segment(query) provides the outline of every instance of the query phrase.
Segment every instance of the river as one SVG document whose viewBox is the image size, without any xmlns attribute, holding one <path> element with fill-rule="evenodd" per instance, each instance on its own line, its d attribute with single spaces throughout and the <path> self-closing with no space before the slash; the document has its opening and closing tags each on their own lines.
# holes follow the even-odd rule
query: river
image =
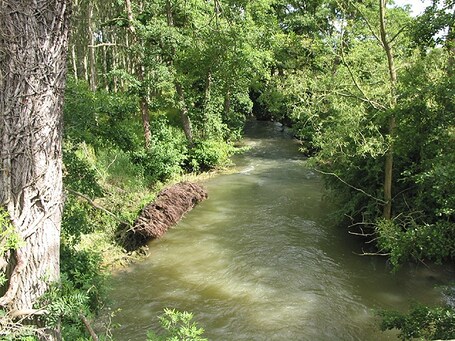
<svg viewBox="0 0 455 341">
<path fill-rule="evenodd" d="M 441 299 L 441 286 L 455 277 L 453 269 L 441 266 L 408 265 L 393 274 L 385 259 L 380 257 L 362 257 L 354 254 L 362 249 L 359 240 L 348 234 L 345 229 L 334 226 L 331 215 L 332 205 L 319 176 L 306 166 L 306 161 L 299 152 L 297 142 L 273 123 L 249 122 L 244 143 L 252 148 L 247 152 L 234 157 L 237 171 L 232 174 L 216 176 L 204 182 L 210 197 L 186 215 L 182 221 L 161 239 L 150 243 L 150 257 L 116 274 L 112 279 L 111 304 L 114 309 L 121 309 L 112 320 L 122 326 L 114 330 L 115 340 L 145 341 L 146 330 L 158 328 L 158 317 L 166 307 L 193 312 L 198 325 L 206 330 L 204 336 L 211 340 L 397 340 L 396 333 L 379 331 L 375 310 L 385 308 L 405 311 L 415 300 L 427 304 L 437 304 Z"/>
</svg>

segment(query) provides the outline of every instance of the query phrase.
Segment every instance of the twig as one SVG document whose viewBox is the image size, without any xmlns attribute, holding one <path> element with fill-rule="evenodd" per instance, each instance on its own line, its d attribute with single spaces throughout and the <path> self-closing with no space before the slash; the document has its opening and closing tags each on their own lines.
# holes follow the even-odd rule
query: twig
<svg viewBox="0 0 455 341">
<path fill-rule="evenodd" d="M 370 253 L 364 252 L 360 253 L 352 252 L 355 254 L 359 256 L 390 256 L 390 254 L 388 253 L 383 253 L 385 254 L 379 253 Z"/>
<path fill-rule="evenodd" d="M 91 206 L 104 212 L 109 215 L 115 219 L 119 222 L 128 226 L 130 225 L 128 222 L 124 221 L 117 217 L 114 213 L 99 205 L 95 203 L 92 199 L 85 195 L 79 192 L 67 188 L 66 191 L 67 191 L 82 198 L 88 202 Z"/>
<path fill-rule="evenodd" d="M 362 233 L 358 233 L 350 231 L 347 232 L 352 235 L 366 237 L 370 237 L 375 235 L 375 233 L 364 233 L 362 230 Z"/>
<path fill-rule="evenodd" d="M 400 29 L 389 41 L 390 44 L 392 44 L 395 39 L 408 27 L 408 25 L 404 25 L 404 26 L 400 28 Z"/>
<path fill-rule="evenodd" d="M 81 319 L 90 335 L 93 340 L 94 341 L 99 341 L 98 337 L 94 331 L 86 317 L 82 314 L 79 314 L 80 319 Z"/>
<path fill-rule="evenodd" d="M 116 43 L 98 43 L 100 44 L 96 44 L 92 45 L 93 44 L 86 45 L 90 48 L 95 48 L 109 46 L 120 46 Z"/>
<path fill-rule="evenodd" d="M 354 186 L 348 183 L 337 175 L 337 174 L 329 172 L 325 172 L 321 170 L 315 169 L 315 171 L 325 175 L 330 175 L 335 177 L 346 185 L 355 190 L 360 192 L 365 195 L 383 204 L 387 204 L 386 203 L 384 200 L 377 198 L 361 189 Z"/>
<path fill-rule="evenodd" d="M 350 1 L 349 2 L 359 13 L 363 20 L 364 20 L 370 31 L 378 42 L 382 45 L 382 42 L 378 35 L 377 35 L 369 21 L 360 9 L 354 2 Z"/>
</svg>

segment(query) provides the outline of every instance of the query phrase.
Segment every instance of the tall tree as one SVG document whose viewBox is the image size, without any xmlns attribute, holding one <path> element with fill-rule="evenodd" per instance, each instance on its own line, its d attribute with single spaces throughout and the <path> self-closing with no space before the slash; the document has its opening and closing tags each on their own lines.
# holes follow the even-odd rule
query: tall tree
<svg viewBox="0 0 455 341">
<path fill-rule="evenodd" d="M 5 255 L 6 272 L 9 280 L 0 300 L 0 305 L 14 316 L 29 314 L 32 323 L 39 322 L 34 318 L 32 309 L 37 300 L 48 288 L 50 283 L 59 280 L 59 257 L 61 214 L 63 201 L 62 190 L 62 154 L 61 150 L 62 130 L 62 106 L 66 72 L 66 59 L 70 0 L 22 1 L 0 1 L 0 17 L 2 24 L 0 31 L 0 123 L 1 150 L 0 159 L 0 205 L 7 209 L 16 233 L 24 240 L 23 246 Z M 48 331 L 48 339 L 59 339 L 58 330 Z"/>
<path fill-rule="evenodd" d="M 386 25 L 386 8 L 387 0 L 379 0 L 379 7 L 380 41 L 387 58 L 389 75 L 390 89 L 389 111 L 393 111 L 397 105 L 396 91 L 397 77 L 393 51 Z M 391 220 L 392 210 L 392 189 L 393 157 L 393 142 L 390 142 L 389 148 L 385 156 L 385 165 L 384 172 L 385 176 L 384 181 L 384 200 L 385 202 L 383 212 L 383 217 L 388 220 Z M 393 137 L 396 124 L 395 116 L 390 113 L 388 125 L 388 134 Z"/>
</svg>

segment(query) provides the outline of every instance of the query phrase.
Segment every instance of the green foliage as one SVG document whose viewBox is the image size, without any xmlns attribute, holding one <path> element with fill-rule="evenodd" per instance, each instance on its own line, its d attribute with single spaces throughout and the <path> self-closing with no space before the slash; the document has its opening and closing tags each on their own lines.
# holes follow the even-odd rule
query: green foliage
<svg viewBox="0 0 455 341">
<path fill-rule="evenodd" d="M 64 143 L 63 154 L 63 162 L 65 166 L 64 178 L 63 179 L 65 188 L 85 194 L 92 198 L 102 195 L 102 189 L 98 182 L 98 176 L 94 167 L 89 162 L 80 152 L 80 146 L 77 146 L 68 141 Z"/>
<path fill-rule="evenodd" d="M 101 184 L 105 187 L 114 187 L 120 190 L 129 191 L 134 191 L 139 190 L 148 185 L 148 180 L 144 173 L 144 167 L 140 164 L 132 163 L 132 152 L 127 152 L 114 148 L 106 148 L 98 151 L 96 157 L 95 166 L 100 179 Z"/>
<path fill-rule="evenodd" d="M 164 314 L 159 317 L 160 323 L 165 332 L 164 335 L 161 336 L 152 331 L 148 332 L 147 337 L 147 341 L 206 341 L 208 340 L 202 337 L 205 330 L 201 328 L 194 322 L 192 322 L 193 314 L 186 311 L 182 312 L 172 309 L 164 308 Z"/>
<path fill-rule="evenodd" d="M 24 245 L 24 242 L 20 236 L 15 230 L 10 220 L 9 214 L 4 208 L 0 206 L 0 259 L 4 257 L 6 252 L 17 249 Z M 0 288 L 6 284 L 8 280 L 3 270 L 0 273 Z"/>
<path fill-rule="evenodd" d="M 321 1 L 308 5 L 315 16 L 307 18 L 308 8 L 301 8 L 298 3 L 290 14 L 286 12 L 286 6 L 278 4 L 277 12 L 281 21 L 286 24 L 274 45 L 276 56 L 276 75 L 261 92 L 258 100 L 272 117 L 282 120 L 289 116 L 294 122 L 293 128 L 303 143 L 302 151 L 312 156 L 311 164 L 324 173 L 326 182 L 340 202 L 340 216 L 348 216 L 352 223 L 364 223 L 367 229 L 381 219 L 383 207 L 384 162 L 387 151 L 392 150 L 394 155 L 393 212 L 397 218 L 392 222 L 379 221 L 375 230 L 379 249 L 388 254 L 394 266 L 406 261 L 428 259 L 439 261 L 454 258 L 455 189 L 453 179 L 455 175 L 454 125 L 454 78 L 447 73 L 448 60 L 446 50 L 439 48 L 427 52 L 415 51 L 410 31 L 400 32 L 402 25 L 412 27 L 416 22 L 402 9 L 387 9 L 387 28 L 389 36 L 394 36 L 394 60 L 398 75 L 397 89 L 391 89 L 386 54 L 377 40 L 379 33 L 377 2 L 367 1 L 362 3 Z M 332 23 L 319 21 L 315 31 L 308 30 L 316 21 L 336 15 L 341 27 L 331 27 Z M 396 126 L 391 137 L 389 122 L 391 116 L 396 117 Z M 314 36 L 314 32 L 321 32 L 321 37 Z"/>
<path fill-rule="evenodd" d="M 233 146 L 223 141 L 199 141 L 195 142 L 194 147 L 190 149 L 187 162 L 189 169 L 196 172 L 205 171 L 219 167 L 227 166 L 229 163 L 229 157 L 233 154 L 234 150 Z"/>
<path fill-rule="evenodd" d="M 97 228 L 91 216 L 94 213 L 92 208 L 85 202 L 72 195 L 69 195 L 66 200 L 63 212 L 61 237 L 69 244 L 77 244 L 80 240 L 82 235 L 92 232 Z"/>
<path fill-rule="evenodd" d="M 8 212 L 4 208 L 0 206 L 0 257 L 2 257 L 6 251 L 16 249 L 22 246 L 24 242 L 14 229 L 14 227 L 11 222 Z"/>
<path fill-rule="evenodd" d="M 381 250 L 390 254 L 390 261 L 394 268 L 407 261 L 416 261 L 426 259 L 431 259 L 438 262 L 455 257 L 455 247 L 453 242 L 455 239 L 455 225 L 448 222 L 437 222 L 436 224 L 418 225 L 413 221 L 397 223 L 393 221 L 380 220 L 376 225 L 376 231 L 378 235 L 378 245 Z"/>
<path fill-rule="evenodd" d="M 78 250 L 70 246 L 62 245 L 61 252 L 61 273 L 64 274 L 66 281 L 70 284 L 73 289 L 83 293 L 88 297 L 89 302 L 88 306 L 91 312 L 94 313 L 98 312 L 102 305 L 104 299 L 106 287 L 105 284 L 106 274 L 102 267 L 102 256 L 96 251 Z"/>
<path fill-rule="evenodd" d="M 3 310 L 0 310 L 0 321 L 2 328 L 0 331 L 0 340 L 5 341 L 39 341 L 39 334 L 36 328 L 37 327 L 24 325 L 11 320 L 6 316 L 4 315 Z"/>
<path fill-rule="evenodd" d="M 453 181 L 455 174 L 455 153 L 453 128 L 455 124 L 454 109 L 454 95 L 453 78 L 448 77 L 445 68 L 447 60 L 443 51 L 435 50 L 425 56 L 421 56 L 403 73 L 401 86 L 404 98 L 397 113 L 399 123 L 395 140 L 395 156 L 396 177 L 395 192 L 398 193 L 394 199 L 395 211 L 401 213 L 394 222 L 380 222 L 377 229 L 380 247 L 391 254 L 391 261 L 394 267 L 405 261 L 430 259 L 438 262 L 455 258 L 454 246 L 455 242 L 455 189 Z"/>
<path fill-rule="evenodd" d="M 132 159 L 134 163 L 143 166 L 144 176 L 153 182 L 160 181 L 164 181 L 182 173 L 182 166 L 186 156 L 187 149 L 185 137 L 181 131 L 167 124 L 167 120 L 159 119 L 154 122 L 152 126 L 153 135 L 152 136 L 151 146 L 149 150 L 139 149 L 132 153 Z"/>
<path fill-rule="evenodd" d="M 61 279 L 59 283 L 54 283 L 50 288 L 40 299 L 36 305 L 40 308 L 45 308 L 49 313 L 45 315 L 45 323 L 49 326 L 55 326 L 61 323 L 61 328 L 63 340 L 86 340 L 88 337 L 86 329 L 80 317 L 81 314 L 87 317 L 93 316 L 101 309 L 105 293 L 104 276 L 101 267 L 101 258 L 99 254 L 93 252 L 83 251 L 78 251 L 70 246 L 62 245 L 61 256 Z"/>
<path fill-rule="evenodd" d="M 65 137 L 67 142 L 70 141 L 75 144 L 84 142 L 92 146 L 97 149 L 103 146 L 115 146 L 124 151 L 128 151 L 137 148 L 142 142 L 142 129 L 138 119 L 134 119 L 138 111 L 137 100 L 134 96 L 120 93 L 112 94 L 102 90 L 93 93 L 88 87 L 87 83 L 82 81 L 75 81 L 70 77 L 67 82 L 67 86 L 65 96 L 64 117 L 65 125 Z"/>
<path fill-rule="evenodd" d="M 433 5 L 427 7 L 423 14 L 418 17 L 411 27 L 411 32 L 414 43 L 423 50 L 429 47 L 434 47 L 438 44 L 443 45 L 447 44 L 453 37 L 454 31 L 450 32 L 450 27 L 454 28 L 455 20 L 454 10 L 455 4 L 454 0 L 435 0 Z M 441 31 L 444 31 L 447 30 L 449 34 L 441 34 Z"/>
<path fill-rule="evenodd" d="M 63 152 L 63 160 L 65 168 L 63 180 L 64 186 L 68 191 L 63 212 L 62 223 L 62 236 L 66 241 L 74 244 L 79 242 L 82 234 L 93 232 L 96 228 L 90 215 L 93 215 L 93 209 L 88 205 L 86 201 L 81 200 L 75 193 L 80 193 L 90 198 L 101 196 L 103 191 L 99 183 L 99 177 L 93 164 L 81 151 L 88 146 L 84 142 L 76 146 L 69 142 L 65 142 Z"/>
<path fill-rule="evenodd" d="M 386 330 L 398 329 L 400 332 L 398 337 L 402 340 L 411 340 L 417 338 L 426 340 L 447 339 L 451 339 L 455 338 L 455 312 L 453 308 L 445 307 L 430 308 L 421 305 L 417 305 L 412 308 L 410 312 L 406 314 L 392 311 L 380 311 L 378 315 L 382 318 L 381 329 Z"/>
</svg>

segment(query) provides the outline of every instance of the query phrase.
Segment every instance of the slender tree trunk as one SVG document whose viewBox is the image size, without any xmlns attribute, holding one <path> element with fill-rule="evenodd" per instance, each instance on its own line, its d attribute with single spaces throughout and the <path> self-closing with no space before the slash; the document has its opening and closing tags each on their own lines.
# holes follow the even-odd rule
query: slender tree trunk
<svg viewBox="0 0 455 341">
<path fill-rule="evenodd" d="M 113 41 L 115 45 L 114 45 L 112 53 L 112 69 L 116 70 L 117 68 L 117 61 L 119 57 L 119 54 L 117 46 L 115 36 Z M 118 91 L 118 81 L 116 76 L 114 76 L 113 79 L 113 90 L 116 94 Z"/>
<path fill-rule="evenodd" d="M 134 20 L 133 14 L 131 0 L 125 0 L 126 9 L 127 13 L 127 17 L 129 22 L 129 28 L 132 33 L 135 33 L 135 28 L 133 24 L 133 18 Z"/>
<path fill-rule="evenodd" d="M 141 97 L 140 101 L 142 120 L 144 132 L 145 144 L 145 148 L 148 149 L 151 147 L 151 131 L 150 126 L 151 128 L 150 121 L 149 108 L 147 100 L 145 97 Z"/>
<path fill-rule="evenodd" d="M 227 90 L 226 91 L 223 106 L 223 111 L 225 120 L 227 120 L 228 119 L 231 107 L 231 94 L 229 89 Z"/>
<path fill-rule="evenodd" d="M 147 85 L 144 83 L 145 71 L 145 67 L 142 65 L 140 65 L 137 71 L 138 77 L 141 83 L 142 88 L 142 92 L 140 98 L 140 102 L 142 122 L 143 128 L 144 130 L 145 148 L 148 149 L 151 147 L 151 131 L 150 118 L 147 93 L 148 93 Z"/>
<path fill-rule="evenodd" d="M 102 47 L 103 57 L 103 73 L 102 82 L 104 82 L 104 86 L 106 91 L 108 91 L 110 90 L 109 86 L 109 82 L 107 81 L 107 77 L 106 77 L 109 72 L 108 65 L 108 59 L 109 59 L 108 55 L 108 51 L 106 46 L 104 46 Z"/>
<path fill-rule="evenodd" d="M 184 92 L 182 85 L 176 78 L 174 84 L 178 98 L 178 106 L 183 127 L 185 135 L 187 139 L 189 146 L 192 147 L 194 143 L 193 142 L 193 137 L 191 123 L 188 113 L 188 108 L 186 104 Z M 174 19 L 172 11 L 172 7 L 170 1 L 171 0 L 166 0 L 166 7 L 167 23 L 169 27 L 174 27 Z M 174 61 L 173 61 L 172 57 L 168 64 L 172 66 Z M 175 55 L 175 48 L 174 50 L 172 54 Z"/>
<path fill-rule="evenodd" d="M 0 205 L 7 208 L 15 230 L 25 242 L 24 246 L 14 251 L 6 261 L 10 264 L 9 280 L 6 293 L 0 298 L 0 304 L 6 311 L 21 315 L 22 311 L 33 309 L 37 299 L 47 290 L 50 282 L 59 281 L 59 257 L 61 216 L 63 200 L 62 189 L 62 108 L 66 71 L 66 62 L 68 27 L 69 0 L 48 1 L 0 1 L 0 20 L 2 24 L 0 31 L 0 124 L 1 149 L 0 154 Z M 59 339 L 58 330 L 48 331 L 47 339 L 54 340 Z"/>
<path fill-rule="evenodd" d="M 78 76 L 77 59 L 75 49 L 75 45 L 71 46 L 72 65 L 73 69 L 73 75 L 75 80 L 77 81 L 78 80 Z"/>
<path fill-rule="evenodd" d="M 390 114 L 388 126 L 388 133 L 390 138 L 388 150 L 385 157 L 384 176 L 384 201 L 386 202 L 383 209 L 383 217 L 388 220 L 390 220 L 392 216 L 392 200 L 393 168 L 393 158 L 394 154 L 393 147 L 393 137 L 396 126 L 396 122 L 394 114 Z M 387 37 L 386 22 L 385 13 L 386 15 L 386 4 L 387 0 L 379 0 L 380 10 L 380 34 L 382 46 L 386 54 L 388 63 L 389 77 L 391 92 L 390 101 L 389 105 L 392 112 L 397 103 L 396 94 L 396 90 L 397 78 L 393 52 Z"/>
<path fill-rule="evenodd" d="M 86 55 L 84 55 L 83 62 L 83 67 L 84 77 L 85 81 L 90 82 L 89 74 L 88 59 Z"/>
<path fill-rule="evenodd" d="M 448 52 L 448 59 L 447 72 L 449 77 L 453 76 L 453 75 L 455 71 L 455 29 L 453 25 L 451 25 L 448 30 L 448 34 L 446 43 L 446 47 Z"/>
<path fill-rule="evenodd" d="M 95 47 L 96 40 L 95 42 L 94 27 L 93 19 L 94 5 L 93 0 L 90 0 L 89 4 L 88 15 L 88 29 L 90 46 L 89 47 L 89 54 L 90 76 L 90 87 L 92 91 L 96 91 L 97 87 L 97 79 L 96 60 Z"/>
<path fill-rule="evenodd" d="M 202 137 L 205 138 L 207 137 L 207 129 L 209 124 L 208 120 L 210 113 L 207 111 L 210 110 L 211 93 L 212 81 L 212 76 L 211 71 L 208 71 L 206 78 L 204 96 L 204 101 L 202 110 L 203 112 L 203 121 L 204 119 Z"/>
<path fill-rule="evenodd" d="M 140 99 L 141 115 L 142 119 L 142 123 L 144 131 L 145 147 L 148 150 L 151 146 L 151 137 L 149 108 L 147 99 L 147 95 L 148 91 L 147 86 L 144 81 L 145 79 L 145 68 L 141 61 L 141 56 L 137 56 L 139 60 L 138 61 L 138 65 L 136 69 L 136 73 L 138 78 L 141 83 L 142 91 Z M 125 2 L 127 15 L 129 22 L 129 29 L 135 40 L 136 29 L 133 24 L 134 17 L 132 7 L 131 0 L 126 0 Z"/>
<path fill-rule="evenodd" d="M 183 89 L 180 83 L 178 82 L 177 81 L 175 85 L 179 100 L 179 106 L 180 114 L 183 126 L 183 129 L 189 145 L 191 148 L 194 145 L 191 124 L 191 122 L 188 115 L 188 109 L 186 105 Z"/>
</svg>

